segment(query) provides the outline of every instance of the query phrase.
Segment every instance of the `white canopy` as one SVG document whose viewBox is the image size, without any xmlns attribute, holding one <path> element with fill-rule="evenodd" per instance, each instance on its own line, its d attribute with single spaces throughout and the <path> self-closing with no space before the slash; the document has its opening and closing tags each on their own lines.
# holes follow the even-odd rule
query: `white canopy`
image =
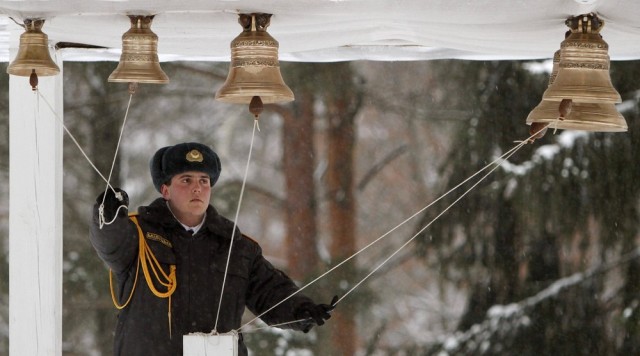
<svg viewBox="0 0 640 356">
<path fill-rule="evenodd" d="M 49 37 L 50 45 L 66 43 L 53 57 L 61 69 L 63 61 L 119 60 L 122 34 L 131 27 L 127 15 L 156 15 L 151 28 L 159 37 L 160 60 L 190 60 L 229 61 L 230 43 L 242 30 L 236 19 L 239 13 L 273 13 L 268 31 L 280 44 L 280 60 L 318 62 L 354 60 L 422 60 L 448 58 L 501 60 L 550 58 L 559 47 L 567 28 L 564 23 L 568 17 L 593 12 L 606 22 L 601 34 L 609 46 L 609 54 L 612 60 L 640 59 L 640 27 L 638 23 L 640 0 L 292 0 L 117 0 L 105 1 L 83 0 L 53 0 L 49 1 L 0 1 L 0 61 L 9 62 L 16 53 L 22 28 L 16 22 L 38 18 L 46 20 L 43 30 Z M 10 355 L 60 355 L 62 334 L 62 127 L 56 120 L 63 119 L 63 75 L 40 78 L 38 94 L 52 102 L 49 108 L 33 94 L 24 77 L 10 77 Z"/>
<path fill-rule="evenodd" d="M 640 28 L 638 24 L 640 1 L 634 0 L 321 0 L 184 0 L 114 1 L 59 0 L 55 1 L 0 1 L 0 12 L 21 23 L 25 18 L 45 18 L 44 30 L 52 44 L 66 42 L 106 47 L 98 50 L 63 50 L 63 60 L 118 60 L 121 46 L 121 36 L 130 26 L 127 15 L 156 15 L 151 28 L 159 37 L 160 60 L 197 60 L 228 61 L 230 41 L 242 31 L 237 19 L 237 13 L 261 12 L 273 14 L 268 32 L 280 43 L 280 60 L 317 62 L 351 60 L 418 60 L 448 58 L 471 59 L 521 59 L 550 58 L 559 47 L 567 28 L 563 22 L 569 17 L 594 11 L 606 23 L 601 33 L 610 47 L 610 55 L 613 60 L 640 59 Z M 17 25 L 7 18 L 0 28 L 0 60 L 9 61 L 8 47 L 17 45 L 17 38 L 9 38 L 8 31 Z"/>
</svg>

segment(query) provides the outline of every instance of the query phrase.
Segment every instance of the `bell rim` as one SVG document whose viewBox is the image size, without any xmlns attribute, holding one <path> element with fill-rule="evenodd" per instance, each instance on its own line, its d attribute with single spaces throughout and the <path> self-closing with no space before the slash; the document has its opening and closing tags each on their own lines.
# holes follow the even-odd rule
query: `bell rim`
<svg viewBox="0 0 640 356">
<path fill-rule="evenodd" d="M 155 79 L 143 78 L 136 78 L 124 76 L 114 75 L 113 74 L 108 77 L 108 82 L 119 83 L 129 83 L 133 82 L 147 84 L 166 84 L 170 82 L 169 78 L 166 75 L 162 78 Z"/>
<path fill-rule="evenodd" d="M 30 63 L 27 61 L 23 61 L 20 63 L 14 63 L 10 64 L 7 68 L 7 74 L 19 76 L 29 77 L 35 68 L 37 76 L 53 76 L 59 74 L 60 70 L 58 66 L 53 62 L 45 66 L 43 63 L 39 63 L 31 62 L 31 65 L 27 65 Z"/>
<path fill-rule="evenodd" d="M 218 91 L 215 96 L 215 100 L 222 102 L 236 104 L 249 104 L 254 96 L 259 96 L 264 104 L 273 104 L 291 102 L 295 100 L 294 94 L 288 95 L 254 95 L 245 93 L 241 94 L 221 94 L 220 95 Z"/>
<path fill-rule="evenodd" d="M 628 132 L 628 126 L 626 123 L 623 125 L 606 124 L 602 123 L 596 124 L 590 122 L 589 125 L 579 122 L 574 121 L 568 122 L 564 122 L 568 120 L 561 121 L 551 120 L 536 120 L 532 122 L 527 122 L 527 125 L 531 125 L 533 123 L 549 123 L 548 128 L 552 129 L 569 130 L 579 131 L 600 132 Z M 552 123 L 560 123 L 562 124 L 555 125 Z"/>
</svg>

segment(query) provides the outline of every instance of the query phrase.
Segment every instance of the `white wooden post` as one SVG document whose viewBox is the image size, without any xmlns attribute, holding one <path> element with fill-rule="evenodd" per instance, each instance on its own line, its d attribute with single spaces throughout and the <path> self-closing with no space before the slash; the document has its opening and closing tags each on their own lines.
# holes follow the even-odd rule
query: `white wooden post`
<svg viewBox="0 0 640 356">
<path fill-rule="evenodd" d="M 62 147 L 63 129 L 55 115 L 62 119 L 63 105 L 62 72 L 55 76 L 39 78 L 39 91 L 52 106 L 56 114 L 31 90 L 28 77 L 10 76 L 9 100 L 10 104 L 10 189 L 9 246 L 10 356 L 41 356 L 61 355 L 62 335 Z M 53 52 L 52 56 L 62 70 L 62 60 Z M 11 48 L 11 58 L 15 57 L 17 49 Z"/>
</svg>

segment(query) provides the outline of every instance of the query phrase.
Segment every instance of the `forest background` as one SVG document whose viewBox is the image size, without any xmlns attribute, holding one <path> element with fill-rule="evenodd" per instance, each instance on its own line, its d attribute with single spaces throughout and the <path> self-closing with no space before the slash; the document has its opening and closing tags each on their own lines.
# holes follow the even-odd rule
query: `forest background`
<svg viewBox="0 0 640 356">
<path fill-rule="evenodd" d="M 640 353 L 638 218 L 640 131 L 638 104 L 640 61 L 612 62 L 611 79 L 624 100 L 618 107 L 630 125 L 627 133 L 548 132 L 543 138 L 525 146 L 474 188 L 470 181 L 425 210 L 429 204 L 529 136 L 525 120 L 547 88 L 549 61 L 439 61 L 407 62 L 282 63 L 282 74 L 297 98 L 293 103 L 267 106 L 260 119 L 238 224 L 243 231 L 260 242 L 268 259 L 304 286 L 366 246 L 372 246 L 312 284 L 305 292 L 321 302 L 349 292 L 327 325 L 305 334 L 266 328 L 245 334 L 253 355 L 501 355 L 505 354 L 624 355 Z M 148 160 L 158 147 L 195 140 L 211 145 L 221 157 L 223 172 L 213 191 L 213 203 L 225 216 L 234 217 L 252 134 L 253 117 L 245 107 L 217 102 L 212 98 L 226 77 L 227 63 L 162 63 L 172 82 L 166 85 L 141 85 L 133 97 L 112 182 L 129 192 L 132 208 L 146 204 L 156 197 L 148 172 Z M 105 186 L 67 134 L 64 139 L 64 263 L 63 350 L 64 355 L 110 355 L 116 313 L 109 294 L 108 273 L 88 242 L 91 206 Z M 106 82 L 116 63 L 64 63 L 64 123 L 102 173 L 109 171 L 129 98 L 126 85 Z M 8 353 L 8 244 L 9 184 L 0 186 L 0 354 Z M 3 74 L 0 96 L 0 180 L 9 182 L 8 78 Z"/>
</svg>

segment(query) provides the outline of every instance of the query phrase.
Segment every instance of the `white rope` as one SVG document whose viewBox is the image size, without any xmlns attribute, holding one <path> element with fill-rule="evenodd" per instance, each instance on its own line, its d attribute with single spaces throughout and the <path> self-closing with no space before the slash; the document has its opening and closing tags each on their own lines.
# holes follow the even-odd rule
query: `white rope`
<svg viewBox="0 0 640 356">
<path fill-rule="evenodd" d="M 76 145 L 85 158 L 97 173 L 105 182 L 109 183 L 108 181 L 98 169 L 89 158 L 76 139 L 68 129 L 58 115 L 51 105 L 46 99 L 45 97 L 41 95 L 38 90 L 38 95 L 43 99 L 54 115 L 56 119 L 62 126 L 65 131 Z"/>
<path fill-rule="evenodd" d="M 40 161 L 38 131 L 38 123 L 40 115 L 40 103 L 38 97 L 34 91 L 33 127 L 35 138 L 34 137 L 35 145 L 35 153 L 36 160 L 34 169 L 36 170 L 37 174 L 33 176 L 33 181 L 34 191 L 37 192 L 39 186 L 37 177 L 41 176 L 40 175 L 40 170 L 41 166 Z M 41 217 L 39 208 L 40 206 L 38 199 L 39 194 L 36 193 L 34 197 L 36 204 L 35 203 L 36 212 L 39 222 L 41 221 Z M 37 245 L 40 246 L 39 242 Z"/>
<path fill-rule="evenodd" d="M 492 173 L 503 164 L 501 163 L 508 159 L 527 143 L 527 141 L 525 141 L 516 146 L 517 149 L 512 152 L 487 173 L 483 176 L 459 197 L 452 203 L 421 229 L 374 269 L 336 301 L 334 305 L 337 304 L 359 286 L 367 279 L 387 263 L 392 258 L 422 233 L 451 208 Z"/>
<path fill-rule="evenodd" d="M 33 123 L 34 135 L 35 135 L 34 139 L 36 147 L 35 148 L 35 155 L 37 160 L 36 163 L 36 169 L 39 176 L 40 173 L 40 155 L 38 154 L 39 150 L 38 126 L 37 124 L 40 117 L 40 104 L 39 97 L 36 95 L 37 89 L 34 93 Z M 37 199 L 37 193 L 36 196 Z M 38 204 L 35 205 L 38 206 Z"/>
<path fill-rule="evenodd" d="M 482 172 L 499 162 L 503 162 L 507 158 L 508 158 L 523 146 L 533 137 L 543 130 L 547 128 L 548 125 L 532 135 L 528 138 L 504 153 L 503 155 L 497 158 L 463 181 L 403 221 L 399 224 L 370 243 L 313 280 L 300 288 L 298 290 L 270 308 L 247 322 L 238 329 L 240 331 L 248 325 L 254 322 L 264 315 L 326 276 L 330 273 L 366 250 L 412 219 L 417 216 L 452 192 L 456 190 Z M 449 209 L 452 205 L 456 203 L 483 180 L 501 165 L 497 165 L 485 175 L 460 197 L 440 214 L 417 234 L 413 237 L 408 242 L 401 246 L 401 249 L 422 232 Z M 395 252 L 371 273 L 367 276 L 337 301 L 334 305 L 336 305 L 342 300 L 366 279 L 400 251 Z M 297 320 L 277 325 L 282 325 L 294 323 L 301 320 Z"/>
<path fill-rule="evenodd" d="M 265 325 L 263 326 L 256 327 L 251 329 L 242 331 L 244 333 L 251 333 L 266 329 L 272 328 L 275 327 L 279 327 L 291 324 L 302 322 L 311 319 L 309 318 L 302 318 L 304 319 L 300 319 L 292 321 L 285 322 L 274 324 L 269 325 L 265 323 Z M 240 330 L 242 329 L 237 329 Z"/>
<path fill-rule="evenodd" d="M 258 117 L 254 121 L 254 122 L 249 151 L 248 155 L 243 179 L 238 203 L 235 215 L 231 239 L 225 269 L 221 290 L 219 304 L 217 309 L 216 318 L 214 326 L 213 332 L 217 332 L 217 327 L 224 293 L 224 289 L 226 282 L 227 275 L 232 251 L 233 243 L 236 231 L 237 223 L 241 206 L 250 164 L 256 129 L 260 126 L 258 126 Z"/>
<path fill-rule="evenodd" d="M 105 178 L 103 174 L 98 169 L 85 152 L 77 140 L 64 123 L 52 106 L 42 94 L 37 90 L 38 97 L 42 99 L 54 115 L 54 116 L 78 148 L 87 161 L 95 171 L 106 183 L 105 193 L 107 189 L 111 189 L 117 196 L 120 193 L 116 193 L 110 182 L 111 175 L 115 164 L 117 154 L 120 144 L 133 95 L 131 93 L 127 106 L 123 123 L 121 128 L 117 146 L 113 161 L 109 175 L 109 178 Z M 113 219 L 107 223 L 104 218 L 104 197 L 99 209 L 99 215 L 100 229 L 106 224 L 112 224 L 121 208 L 128 208 L 123 205 L 119 206 Z"/>
<path fill-rule="evenodd" d="M 555 135 L 558 129 L 558 123 L 561 119 L 560 116 L 557 116 L 555 120 L 553 120 L 553 129 L 554 127 L 553 134 Z M 548 123 L 547 127 L 549 125 Z"/>
<path fill-rule="evenodd" d="M 101 230 L 104 225 L 109 225 L 113 223 L 118 215 L 121 208 L 128 209 L 128 207 L 123 204 L 118 207 L 111 221 L 106 221 L 104 215 L 104 204 L 106 197 L 108 189 L 111 189 L 114 193 L 117 199 L 122 202 L 123 197 L 121 192 L 116 192 L 110 184 L 110 182 L 117 158 L 124 130 L 126 124 L 131 103 L 133 95 L 130 91 L 130 95 L 122 125 L 120 131 L 109 174 L 105 188 L 102 201 L 99 207 L 99 226 Z"/>
<path fill-rule="evenodd" d="M 244 328 L 275 308 L 302 291 L 369 248 L 436 203 L 485 170 L 498 162 L 504 162 L 516 152 L 538 133 L 537 131 L 527 139 L 517 145 L 433 201 L 403 221 L 399 224 L 347 258 L 267 310 L 241 326 L 238 331 Z M 42 94 L 36 90 L 39 96 L 45 102 L 59 122 L 91 166 L 106 183 L 105 192 L 102 203 L 99 209 L 100 213 L 100 228 L 106 224 L 112 224 L 121 208 L 128 208 L 123 205 L 119 206 L 113 219 L 109 222 L 105 221 L 103 213 L 106 192 L 109 188 L 117 195 L 110 182 L 127 119 L 133 94 L 130 95 L 109 174 L 108 178 L 104 177 L 87 155 L 73 135 L 64 124 L 50 104 Z M 499 167 L 500 163 L 483 176 L 451 204 L 389 256 L 334 303 L 336 305 L 352 292 L 418 236 Z M 246 165 L 238 204 L 235 216 L 229 251 L 227 259 L 219 303 L 216 315 L 216 320 L 213 331 L 216 332 L 226 281 L 238 219 L 248 174 L 256 129 L 259 129 L 257 118 L 254 123 L 249 152 Z M 300 322 L 307 319 L 301 319 L 273 325 L 267 327 L 280 326 Z M 256 331 L 266 327 L 252 329 Z"/>
</svg>

